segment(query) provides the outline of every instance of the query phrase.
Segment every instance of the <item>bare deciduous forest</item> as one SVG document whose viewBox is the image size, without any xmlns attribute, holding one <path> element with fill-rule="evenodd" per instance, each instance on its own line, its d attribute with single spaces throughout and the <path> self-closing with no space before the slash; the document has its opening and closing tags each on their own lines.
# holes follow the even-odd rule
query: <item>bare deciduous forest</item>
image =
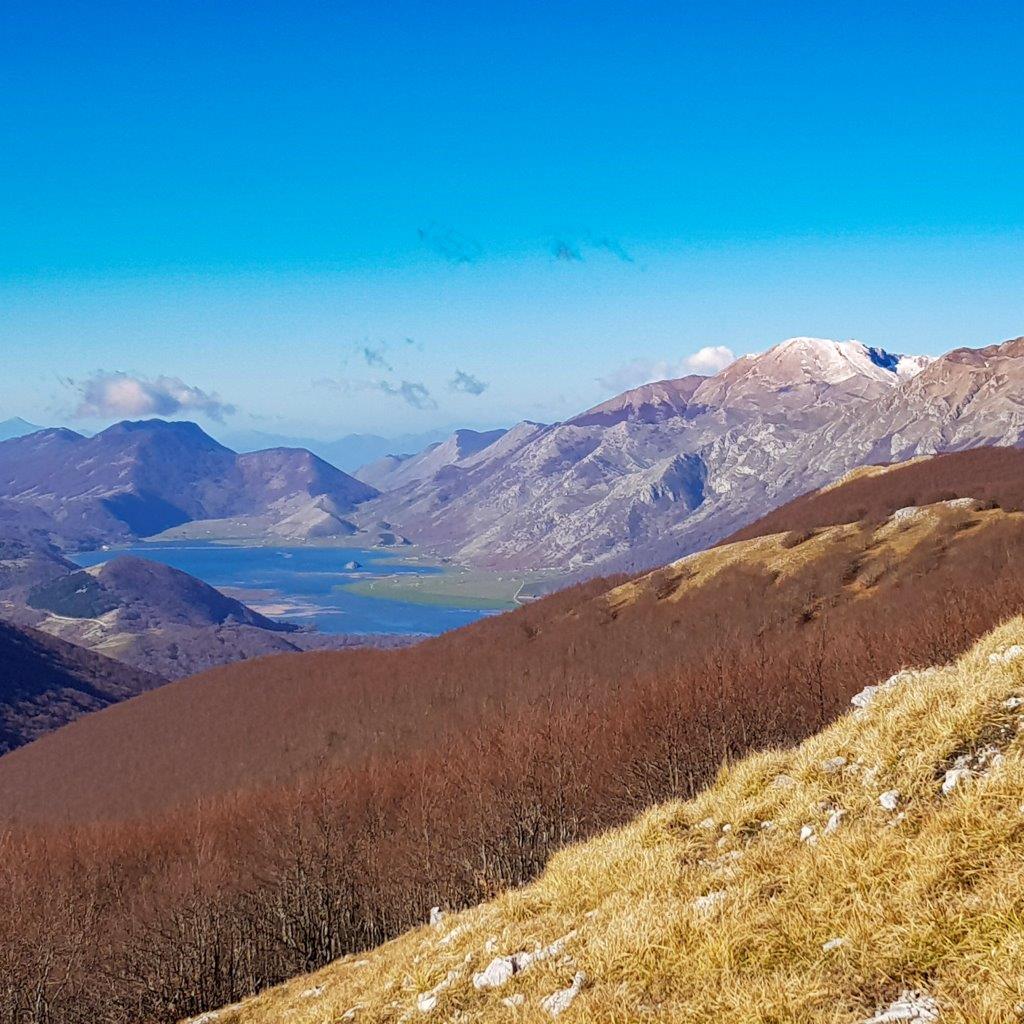
<svg viewBox="0 0 1024 1024">
<path fill-rule="evenodd" d="M 609 580 L 592 582 L 407 650 L 307 655 L 236 665 L 147 695 L 100 715 L 131 724 L 134 706 L 148 710 L 128 736 L 158 767 L 176 756 L 185 763 L 166 787 L 145 778 L 101 777 L 85 746 L 110 740 L 85 720 L 0 762 L 1 799 L 10 816 L 21 798 L 12 790 L 31 775 L 25 801 L 48 801 L 50 820 L 9 825 L 0 838 L 0 1021 L 4 1024 L 168 1022 L 226 1003 L 352 951 L 374 945 L 423 920 L 432 905 L 465 906 L 533 878 L 557 848 L 627 819 L 652 802 L 691 794 L 712 780 L 722 763 L 747 751 L 803 738 L 842 712 L 854 691 L 907 665 L 943 663 L 1001 620 L 1024 609 L 1024 530 L 1017 516 L 990 519 L 952 510 L 926 540 L 898 561 L 880 557 L 872 522 L 916 496 L 979 495 L 981 474 L 995 480 L 1010 456 L 975 454 L 998 460 L 956 485 L 931 471 L 920 485 L 899 478 L 916 467 L 862 481 L 865 521 L 784 577 L 757 565 L 735 566 L 681 593 L 663 573 L 650 576 L 632 604 L 608 601 Z M 183 723 L 198 715 L 225 716 L 214 733 L 226 738 L 220 751 L 180 748 Z M 771 523 L 791 531 L 785 545 L 797 552 L 825 514 L 809 500 Z M 308 733 L 271 743 L 264 716 L 278 732 L 299 727 L 287 701 L 304 701 Z M 1016 507 L 1013 495 L 994 487 L 980 495 Z M 61 738 L 74 730 L 77 741 L 62 752 Z M 249 767 L 245 786 L 236 772 L 239 761 Z"/>
</svg>

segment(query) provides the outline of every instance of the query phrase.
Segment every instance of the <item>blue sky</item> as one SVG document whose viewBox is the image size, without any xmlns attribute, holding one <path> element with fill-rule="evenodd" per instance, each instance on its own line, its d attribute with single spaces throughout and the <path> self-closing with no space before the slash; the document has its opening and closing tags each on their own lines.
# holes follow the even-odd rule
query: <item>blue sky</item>
<svg viewBox="0 0 1024 1024">
<path fill-rule="evenodd" d="M 1024 332 L 1024 86 L 1018 67 L 1024 8 L 1003 4 L 325 4 L 169 4 L 23 5 L 0 15 L 0 350 L 11 372 L 0 375 L 0 414 L 97 426 L 117 411 L 117 373 L 139 379 L 146 396 L 217 395 L 222 403 L 184 398 L 183 411 L 224 415 L 229 426 L 331 434 L 560 418 L 652 373 L 677 372 L 705 345 L 754 352 L 795 333 L 849 338 L 916 353 L 989 343 Z"/>
</svg>

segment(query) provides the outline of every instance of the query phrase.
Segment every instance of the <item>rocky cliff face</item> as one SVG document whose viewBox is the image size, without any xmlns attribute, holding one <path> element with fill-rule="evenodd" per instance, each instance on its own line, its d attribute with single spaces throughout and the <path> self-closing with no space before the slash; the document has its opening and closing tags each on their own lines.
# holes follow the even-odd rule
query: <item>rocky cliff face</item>
<svg viewBox="0 0 1024 1024">
<path fill-rule="evenodd" d="M 469 458 L 452 461 L 430 476 L 409 482 L 362 507 L 355 519 L 387 517 L 404 534 L 449 556 L 494 566 L 557 567 L 571 571 L 633 569 L 664 562 L 714 542 L 762 513 L 859 465 L 990 444 L 1019 444 L 1024 438 L 1024 338 L 979 350 L 959 349 L 935 360 L 897 355 L 854 343 L 795 337 L 759 355 L 743 357 L 714 377 L 662 382 L 632 390 L 559 425 L 522 424 Z"/>
</svg>

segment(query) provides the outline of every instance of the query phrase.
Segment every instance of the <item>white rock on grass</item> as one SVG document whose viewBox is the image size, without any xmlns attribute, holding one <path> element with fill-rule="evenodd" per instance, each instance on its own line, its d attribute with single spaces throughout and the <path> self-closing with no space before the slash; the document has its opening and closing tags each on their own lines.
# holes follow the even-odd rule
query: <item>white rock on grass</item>
<svg viewBox="0 0 1024 1024">
<path fill-rule="evenodd" d="M 893 789 L 884 792 L 879 796 L 878 801 L 883 808 L 888 811 L 893 812 L 898 809 L 900 797 L 900 791 Z"/>
<path fill-rule="evenodd" d="M 1024 656 L 1024 646 L 1020 645 L 1013 645 L 1001 651 L 993 653 L 989 655 L 989 662 L 992 664 L 1007 664 Z"/>
<path fill-rule="evenodd" d="M 805 824 L 801 829 L 799 837 L 800 842 L 804 843 L 811 846 L 817 845 L 818 839 L 814 827 L 809 824 Z"/>
<path fill-rule="evenodd" d="M 523 1006 L 525 1002 L 525 997 L 522 993 L 517 993 L 502 999 L 502 1004 L 510 1008 L 517 1008 Z"/>
<path fill-rule="evenodd" d="M 438 946 L 447 946 L 455 941 L 469 930 L 469 924 L 459 924 L 438 941 Z"/>
<path fill-rule="evenodd" d="M 888 692 L 905 683 L 917 679 L 928 677 L 938 671 L 934 666 L 923 669 L 905 669 L 891 676 L 881 684 L 867 686 L 852 698 L 850 702 L 859 714 L 867 710 L 879 694 Z"/>
<path fill-rule="evenodd" d="M 916 506 L 908 506 L 894 511 L 890 517 L 890 522 L 894 524 L 909 523 L 928 515 L 927 510 Z"/>
<path fill-rule="evenodd" d="M 1017 696 L 1011 696 L 1003 702 L 1002 706 L 1009 710 L 1016 710 L 1024 706 L 1024 698 Z"/>
<path fill-rule="evenodd" d="M 963 782 L 971 778 L 973 774 L 968 768 L 962 767 L 956 767 L 946 771 L 941 788 L 942 795 L 947 796 L 951 793 Z"/>
<path fill-rule="evenodd" d="M 796 780 L 789 775 L 781 772 L 772 778 L 771 783 L 772 788 L 781 789 L 791 788 L 796 785 Z"/>
<path fill-rule="evenodd" d="M 430 909 L 429 919 L 429 923 L 432 928 L 439 929 L 442 925 L 444 920 L 445 914 L 439 907 L 435 906 Z"/>
<path fill-rule="evenodd" d="M 317 985 L 319 986 L 314 986 L 302 991 L 300 994 L 300 998 L 307 999 L 319 997 L 324 992 L 324 985 Z"/>
<path fill-rule="evenodd" d="M 532 951 L 521 951 L 508 956 L 495 957 L 483 971 L 473 975 L 473 986 L 478 989 L 487 989 L 500 987 L 517 974 L 525 970 L 533 964 L 561 955 L 564 951 L 567 944 L 578 934 L 573 930 L 545 947 Z"/>
<path fill-rule="evenodd" d="M 586 972 L 580 971 L 574 977 L 571 985 L 567 988 L 557 991 L 541 1000 L 541 1007 L 552 1017 L 557 1017 L 569 1008 L 587 982 Z"/>
<path fill-rule="evenodd" d="M 898 999 L 872 1017 L 863 1022 L 863 1024 L 900 1024 L 900 1022 L 921 1022 L 921 1024 L 933 1024 L 941 1019 L 939 1006 L 935 999 L 920 991 L 904 990 Z"/>
<path fill-rule="evenodd" d="M 844 768 L 847 763 L 847 759 L 842 756 L 838 756 L 824 760 L 820 763 L 820 767 L 823 772 L 830 775 L 838 772 Z"/>
<path fill-rule="evenodd" d="M 822 946 L 822 951 L 828 953 L 840 948 L 846 944 L 847 940 L 845 937 L 836 937 L 825 942 Z"/>
</svg>

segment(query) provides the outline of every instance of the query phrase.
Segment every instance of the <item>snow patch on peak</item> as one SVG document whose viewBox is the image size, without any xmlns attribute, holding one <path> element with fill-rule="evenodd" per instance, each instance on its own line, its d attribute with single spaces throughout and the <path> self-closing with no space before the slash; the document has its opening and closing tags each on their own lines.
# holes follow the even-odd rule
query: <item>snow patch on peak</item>
<svg viewBox="0 0 1024 1024">
<path fill-rule="evenodd" d="M 924 356 L 908 356 L 890 352 L 878 347 L 870 347 L 857 340 L 838 341 L 811 337 L 797 337 L 786 340 L 767 352 L 764 357 L 806 377 L 811 377 L 830 384 L 838 384 L 856 377 L 866 377 L 894 386 L 920 372 L 932 360 Z"/>
</svg>

